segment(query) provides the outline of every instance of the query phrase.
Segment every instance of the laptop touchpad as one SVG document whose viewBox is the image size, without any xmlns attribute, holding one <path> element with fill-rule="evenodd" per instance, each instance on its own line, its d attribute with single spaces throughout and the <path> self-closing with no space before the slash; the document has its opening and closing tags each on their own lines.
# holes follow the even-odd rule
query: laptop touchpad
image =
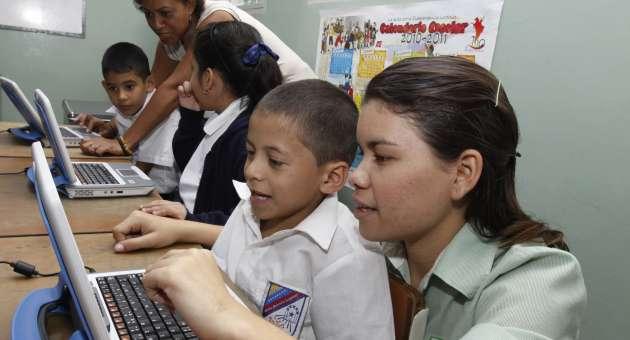
<svg viewBox="0 0 630 340">
<path fill-rule="evenodd" d="M 139 175 L 132 169 L 117 169 L 117 170 L 121 176 L 126 177 L 136 177 Z"/>
</svg>

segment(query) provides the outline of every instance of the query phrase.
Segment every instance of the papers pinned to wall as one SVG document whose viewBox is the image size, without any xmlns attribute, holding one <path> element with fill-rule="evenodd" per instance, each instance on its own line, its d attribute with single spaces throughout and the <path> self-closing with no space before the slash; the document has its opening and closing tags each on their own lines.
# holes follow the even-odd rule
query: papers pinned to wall
<svg viewBox="0 0 630 340">
<path fill-rule="evenodd" d="M 503 4 L 503 0 L 478 0 L 472 1 L 448 0 L 399 5 L 374 6 L 347 10 L 322 10 L 317 48 L 316 72 L 321 79 L 327 80 L 344 90 L 360 105 L 365 88 L 369 80 L 388 66 L 403 59 L 413 57 L 430 57 L 442 55 L 456 55 L 470 60 L 488 69 L 491 66 Z"/>
</svg>

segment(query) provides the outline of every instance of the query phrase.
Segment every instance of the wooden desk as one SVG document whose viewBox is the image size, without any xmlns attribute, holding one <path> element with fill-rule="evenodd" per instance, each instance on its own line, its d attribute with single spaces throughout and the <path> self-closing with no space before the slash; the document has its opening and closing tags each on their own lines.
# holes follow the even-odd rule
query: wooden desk
<svg viewBox="0 0 630 340">
<path fill-rule="evenodd" d="M 35 235 L 45 235 L 46 231 L 40 217 L 34 191 L 23 173 L 14 175 L 0 175 L 0 237 Z M 112 227 L 126 217 L 141 204 L 147 203 L 160 197 L 155 191 L 148 196 L 126 198 L 90 199 L 76 199 L 72 200 L 63 198 L 63 204 L 74 232 L 79 233 L 110 232 Z M 7 133 L 1 133 L 0 138 L 0 173 L 7 173 L 18 172 L 32 165 L 31 149 L 30 144 L 20 140 Z M 99 161 L 130 162 L 130 157 L 98 157 L 85 155 L 77 148 L 69 148 L 71 158 L 83 161 Z M 0 122 L 0 131 L 13 127 L 25 126 L 23 122 Z M 51 148 L 45 148 L 46 157 L 53 157 Z"/>
<path fill-rule="evenodd" d="M 111 234 L 92 234 L 90 235 L 75 235 L 76 240 L 85 264 L 101 272 L 118 270 L 141 269 L 156 261 L 167 249 L 144 251 L 125 254 L 117 254 L 112 251 L 113 239 Z M 36 278 L 28 279 L 13 272 L 9 266 L 3 264 L 0 268 L 0 286 L 2 290 L 0 297 L 0 339 L 9 339 L 13 314 L 20 301 L 30 292 L 35 289 L 53 287 L 58 281 L 58 277 Z M 59 268 L 47 236 L 0 238 L 0 259 L 14 261 L 18 259 L 28 262 L 36 266 L 39 271 L 46 273 L 57 272 Z M 174 248 L 185 248 L 196 247 L 196 245 L 182 244 Z"/>
<path fill-rule="evenodd" d="M 0 176 L 0 237 L 35 235 L 46 235 L 46 231 L 40 216 L 34 189 L 24 174 Z M 112 227 L 121 221 L 140 205 L 160 198 L 158 192 L 154 191 L 150 195 L 137 197 L 111 198 L 67 199 L 62 197 L 62 203 L 69 221 L 74 233 L 81 233 L 110 232 Z"/>
<path fill-rule="evenodd" d="M 0 133 L 0 157 L 31 158 L 31 152 L 30 143 L 21 140 L 9 133 Z M 127 156 L 115 156 L 101 157 L 86 155 L 81 152 L 80 148 L 68 148 L 71 159 L 78 159 L 82 161 L 92 160 L 107 161 L 129 161 L 132 159 Z M 12 122 L 0 121 L 0 131 L 16 127 L 21 127 L 27 124 L 23 122 Z M 47 157 L 53 157 L 52 148 L 44 148 Z"/>
</svg>

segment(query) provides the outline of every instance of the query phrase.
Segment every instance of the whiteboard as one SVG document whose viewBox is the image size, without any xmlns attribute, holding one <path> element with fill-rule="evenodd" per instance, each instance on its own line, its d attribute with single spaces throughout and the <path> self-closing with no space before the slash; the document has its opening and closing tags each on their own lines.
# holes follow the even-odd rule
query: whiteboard
<svg viewBox="0 0 630 340">
<path fill-rule="evenodd" d="M 85 34 L 85 0 L 0 0 L 0 28 L 7 29 L 11 29 L 35 32 L 39 32 L 84 38 Z"/>
</svg>

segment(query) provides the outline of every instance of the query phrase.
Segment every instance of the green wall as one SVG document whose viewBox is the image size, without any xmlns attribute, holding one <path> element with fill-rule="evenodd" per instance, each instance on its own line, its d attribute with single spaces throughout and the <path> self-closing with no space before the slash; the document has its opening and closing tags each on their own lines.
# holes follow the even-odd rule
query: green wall
<svg viewBox="0 0 630 340">
<path fill-rule="evenodd" d="M 102 78 L 100 64 L 101 57 L 107 47 L 116 42 L 127 41 L 137 44 L 143 48 L 152 62 L 157 39 L 148 27 L 142 14 L 137 11 L 130 0 L 100 1 L 86 0 L 86 30 L 84 39 L 38 33 L 0 29 L 0 74 L 16 81 L 29 99 L 33 99 L 33 92 L 36 87 L 42 89 L 52 101 L 55 112 L 58 117 L 62 116 L 61 100 L 65 98 L 88 100 L 108 100 L 100 82 Z M 21 117 L 3 92 L 0 98 L 0 120 L 21 121 Z"/>
<path fill-rule="evenodd" d="M 630 306 L 630 261 L 627 252 L 630 242 L 630 181 L 625 172 L 630 166 L 630 138 L 627 131 L 630 126 L 630 24 L 630 3 L 619 0 L 583 1 L 506 0 L 504 7 L 492 70 L 501 79 L 518 114 L 522 136 L 519 150 L 524 156 L 518 160 L 518 193 L 525 210 L 566 232 L 573 252 L 581 262 L 589 294 L 581 339 L 622 339 L 621 331 L 627 329 L 627 310 Z M 313 66 L 318 42 L 319 10 L 325 8 L 396 3 L 410 3 L 415 1 L 340 0 L 334 5 L 308 5 L 306 0 L 267 0 L 267 10 L 261 19 Z"/>
</svg>

